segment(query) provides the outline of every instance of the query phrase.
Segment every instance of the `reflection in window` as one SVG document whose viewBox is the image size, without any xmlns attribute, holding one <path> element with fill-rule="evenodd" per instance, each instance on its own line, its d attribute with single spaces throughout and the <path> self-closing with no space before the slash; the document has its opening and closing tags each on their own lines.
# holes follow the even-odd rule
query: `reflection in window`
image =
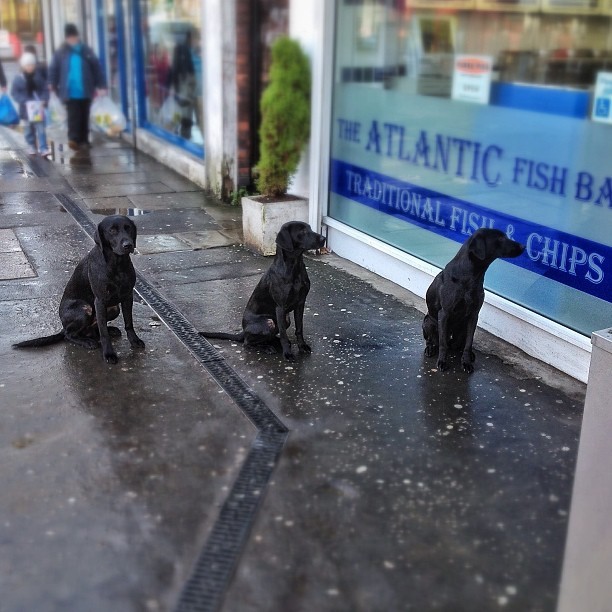
<svg viewBox="0 0 612 612">
<path fill-rule="evenodd" d="M 354 23 L 354 28 L 340 28 L 336 80 L 345 83 L 359 83 L 428 96 L 450 97 L 453 73 L 453 58 L 455 54 L 488 55 L 494 60 L 491 104 L 505 105 L 508 93 L 503 84 L 528 85 L 589 91 L 594 87 L 598 72 L 612 72 L 612 19 L 603 10 L 600 2 L 575 2 L 581 9 L 570 13 L 556 9 L 564 3 L 542 3 L 538 0 L 476 0 L 470 3 L 472 10 L 453 9 L 460 3 L 451 1 L 434 3 L 388 0 L 341 0 L 338 16 L 343 23 Z"/>
<path fill-rule="evenodd" d="M 197 0 L 143 0 L 142 8 L 147 118 L 150 123 L 196 145 L 203 145 L 202 99 L 203 91 L 200 27 L 201 3 Z"/>
</svg>

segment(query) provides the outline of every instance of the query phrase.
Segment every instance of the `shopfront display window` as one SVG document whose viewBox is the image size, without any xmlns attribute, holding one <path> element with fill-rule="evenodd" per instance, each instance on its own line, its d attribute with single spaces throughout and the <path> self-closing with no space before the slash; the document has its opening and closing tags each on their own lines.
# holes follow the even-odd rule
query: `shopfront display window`
<svg viewBox="0 0 612 612">
<path fill-rule="evenodd" d="M 148 126 L 163 132 L 196 153 L 203 153 L 203 90 L 201 42 L 201 0 L 141 0 L 139 16 L 142 32 L 144 83 L 144 112 Z"/>
<path fill-rule="evenodd" d="M 121 106 L 126 117 L 130 116 L 129 110 L 132 104 L 132 88 L 127 86 L 126 57 L 126 39 L 125 0 L 104 0 L 101 13 L 102 23 L 104 34 L 102 38 L 104 45 L 100 58 L 106 68 L 109 93 L 112 99 Z"/>
<path fill-rule="evenodd" d="M 472 232 L 479 227 L 495 227 L 527 245 L 526 254 L 514 260 L 498 261 L 487 273 L 486 289 L 584 334 L 611 324 L 612 316 L 612 108 L 612 11 L 604 0 L 468 0 L 424 2 L 413 0 L 337 0 L 329 207 L 328 216 L 430 263 L 443 267 Z"/>
</svg>

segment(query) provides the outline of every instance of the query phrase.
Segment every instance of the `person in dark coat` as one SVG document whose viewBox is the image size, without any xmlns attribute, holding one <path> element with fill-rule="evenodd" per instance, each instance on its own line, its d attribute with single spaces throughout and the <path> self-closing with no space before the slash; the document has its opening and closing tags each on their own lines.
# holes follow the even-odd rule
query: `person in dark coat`
<svg viewBox="0 0 612 612">
<path fill-rule="evenodd" d="M 96 94 L 101 96 L 106 94 L 106 79 L 99 61 L 92 49 L 81 41 L 77 27 L 73 24 L 66 24 L 65 29 L 65 42 L 55 54 L 49 67 L 49 86 L 65 104 L 67 110 L 69 147 L 75 150 L 84 147 L 89 147 L 89 118 L 92 99 Z"/>
<path fill-rule="evenodd" d="M 1 60 L 0 62 L 0 93 L 5 93 L 7 88 L 7 82 L 4 70 L 2 64 Z"/>
<path fill-rule="evenodd" d="M 47 147 L 44 118 L 44 113 L 40 113 L 35 119 L 28 111 L 28 102 L 39 103 L 39 107 L 47 104 L 49 97 L 49 92 L 46 82 L 36 68 L 36 55 L 25 52 L 20 59 L 20 65 L 22 72 L 16 75 L 13 81 L 11 89 L 11 96 L 19 105 L 20 118 L 25 121 L 24 135 L 28 148 L 28 154 L 33 155 L 37 153 L 37 142 L 40 155 L 47 158 L 50 152 Z"/>
</svg>

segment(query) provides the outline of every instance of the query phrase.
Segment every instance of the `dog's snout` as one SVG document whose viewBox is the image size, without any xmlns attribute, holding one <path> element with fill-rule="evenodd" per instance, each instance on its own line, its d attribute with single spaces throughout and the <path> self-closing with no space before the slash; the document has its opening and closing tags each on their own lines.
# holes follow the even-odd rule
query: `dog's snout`
<svg viewBox="0 0 612 612">
<path fill-rule="evenodd" d="M 318 236 L 317 234 L 317 240 L 319 248 L 324 246 L 326 242 L 326 238 L 323 236 L 319 234 Z"/>
<path fill-rule="evenodd" d="M 133 242 L 128 240 L 123 240 L 121 244 L 122 249 L 126 252 L 131 252 L 135 249 L 134 248 Z"/>
</svg>

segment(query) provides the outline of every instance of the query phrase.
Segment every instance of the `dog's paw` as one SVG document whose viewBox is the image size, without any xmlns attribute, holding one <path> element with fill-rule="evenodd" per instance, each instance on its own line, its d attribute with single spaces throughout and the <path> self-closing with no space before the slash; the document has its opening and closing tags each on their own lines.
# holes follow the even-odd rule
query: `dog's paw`
<svg viewBox="0 0 612 612">
<path fill-rule="evenodd" d="M 462 366 L 464 371 L 469 374 L 473 373 L 474 369 L 474 367 L 471 361 L 462 360 Z"/>
<path fill-rule="evenodd" d="M 116 337 L 121 337 L 121 330 L 118 328 L 114 326 L 109 326 L 107 327 L 109 334 L 109 336 L 113 338 Z"/>
<path fill-rule="evenodd" d="M 444 372 L 448 370 L 448 366 L 446 362 L 446 360 L 440 359 L 439 359 L 437 363 L 437 367 L 439 371 Z"/>
<path fill-rule="evenodd" d="M 284 352 L 284 359 L 290 362 L 294 362 L 297 360 L 292 352 Z"/>
<path fill-rule="evenodd" d="M 97 340 L 92 338 L 87 338 L 83 340 L 83 346 L 89 350 L 94 350 L 99 348 L 100 344 L 101 343 Z"/>
<path fill-rule="evenodd" d="M 144 349 L 145 347 L 145 343 L 140 338 L 136 337 L 131 339 L 130 340 L 130 344 L 132 348 L 137 349 Z"/>
<path fill-rule="evenodd" d="M 304 343 L 302 343 L 298 345 L 298 347 L 299 353 L 304 354 L 304 353 L 309 354 L 313 351 L 312 350 L 311 348 L 308 344 Z"/>
<path fill-rule="evenodd" d="M 111 364 L 115 364 L 118 362 L 118 358 L 117 354 L 113 351 L 112 352 L 108 352 L 104 353 L 104 358 L 107 363 Z"/>
<path fill-rule="evenodd" d="M 427 345 L 425 349 L 424 353 L 426 357 L 434 357 L 437 353 L 439 348 L 435 345 Z"/>
</svg>

